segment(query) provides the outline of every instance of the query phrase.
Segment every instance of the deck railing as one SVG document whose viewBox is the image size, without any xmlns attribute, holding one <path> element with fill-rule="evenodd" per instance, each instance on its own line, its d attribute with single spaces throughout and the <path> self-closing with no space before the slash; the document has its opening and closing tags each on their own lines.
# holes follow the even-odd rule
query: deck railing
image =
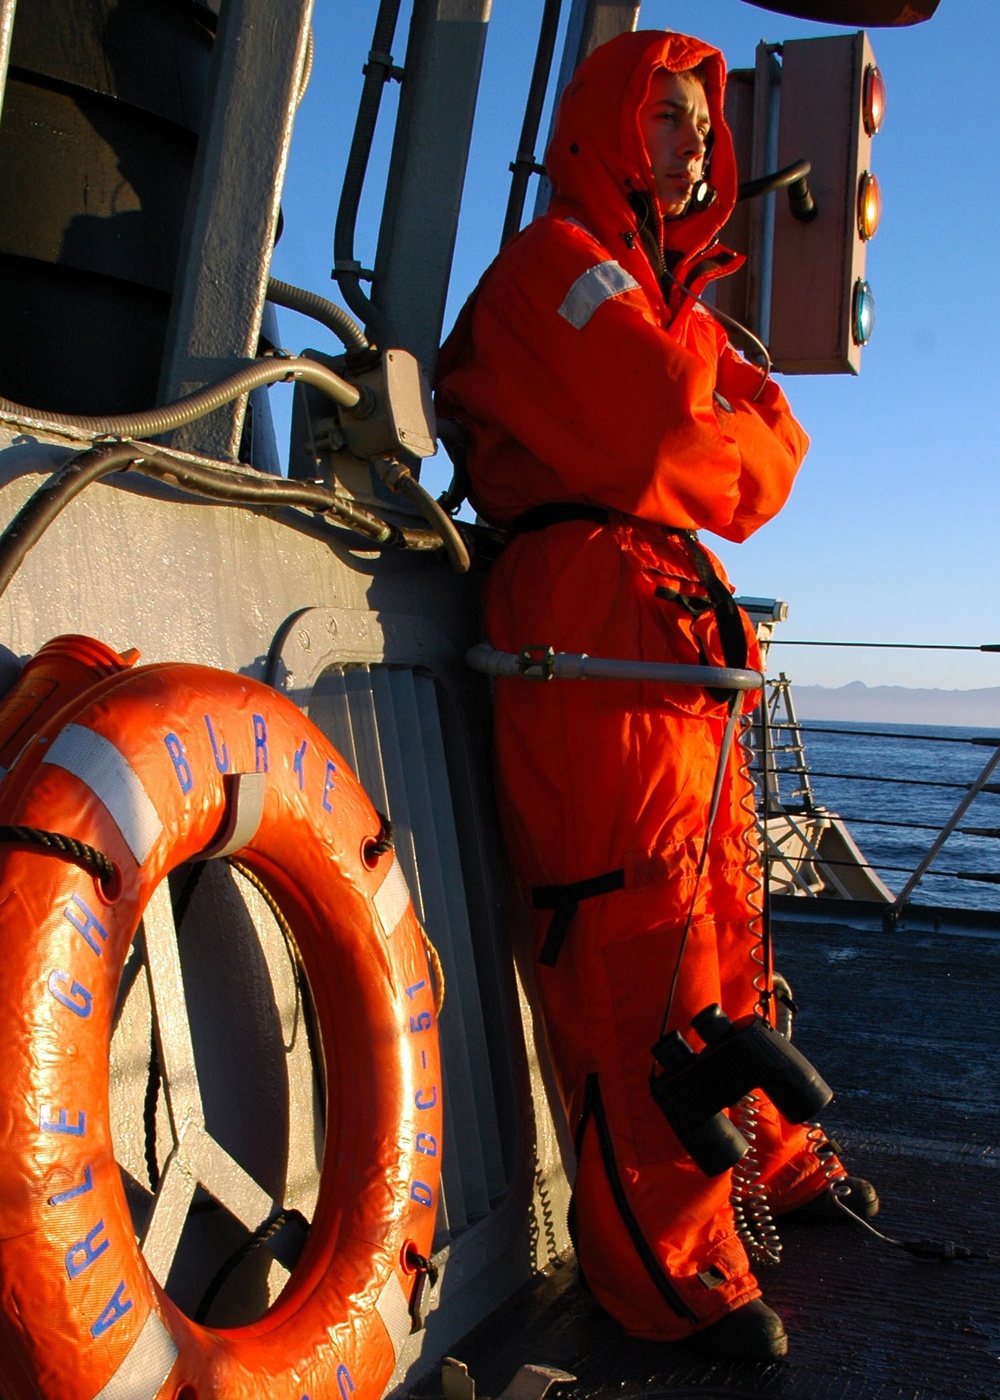
<svg viewBox="0 0 1000 1400">
<path fill-rule="evenodd" d="M 993 899 L 985 891 L 1000 884 L 1000 780 L 1000 735 L 921 725 L 865 724 L 799 719 L 789 679 L 783 672 L 766 683 L 767 729 L 762 731 L 759 711 L 755 735 L 759 822 L 772 891 L 801 896 L 859 897 L 859 876 L 870 876 L 872 896 L 885 902 L 890 920 L 914 903 L 984 909 L 1000 908 L 1000 893 Z"/>
</svg>

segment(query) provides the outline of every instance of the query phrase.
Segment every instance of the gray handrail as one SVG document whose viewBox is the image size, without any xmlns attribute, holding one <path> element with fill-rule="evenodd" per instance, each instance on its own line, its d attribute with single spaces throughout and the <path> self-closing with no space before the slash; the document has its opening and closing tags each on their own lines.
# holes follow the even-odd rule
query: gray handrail
<svg viewBox="0 0 1000 1400">
<path fill-rule="evenodd" d="M 555 651 L 550 646 L 527 647 L 519 653 L 504 652 L 480 642 L 467 651 L 466 660 L 473 670 L 496 677 L 541 680 L 588 680 L 642 681 L 746 691 L 762 688 L 764 681 L 763 673 L 746 669 L 615 659 Z"/>
</svg>

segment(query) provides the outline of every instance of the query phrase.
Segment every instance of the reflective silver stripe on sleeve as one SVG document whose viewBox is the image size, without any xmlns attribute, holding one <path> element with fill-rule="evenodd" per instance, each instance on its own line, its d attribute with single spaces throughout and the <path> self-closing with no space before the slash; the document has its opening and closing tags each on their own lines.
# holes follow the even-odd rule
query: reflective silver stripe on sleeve
<svg viewBox="0 0 1000 1400">
<path fill-rule="evenodd" d="M 390 936 L 403 916 L 410 902 L 410 894 L 405 877 L 397 859 L 393 858 L 392 862 L 382 883 L 374 895 L 374 906 L 386 937 Z"/>
<path fill-rule="evenodd" d="M 391 1273 L 377 1300 L 376 1308 L 386 1328 L 393 1348 L 394 1358 L 398 1361 L 400 1353 L 412 1330 L 412 1325 L 407 1298 L 395 1273 Z"/>
<path fill-rule="evenodd" d="M 615 261 L 610 259 L 592 267 L 578 277 L 572 285 L 558 310 L 559 314 L 578 330 L 583 328 L 597 309 L 604 301 L 638 287 L 639 283 Z"/>
<path fill-rule="evenodd" d="M 153 1400 L 170 1372 L 178 1353 L 178 1348 L 158 1315 L 151 1310 L 135 1342 L 115 1372 L 100 1391 L 95 1395 L 94 1400 Z"/>
<path fill-rule="evenodd" d="M 144 862 L 162 832 L 162 823 L 155 807 L 138 776 L 122 754 L 108 739 L 90 729 L 74 724 L 67 724 L 56 737 L 43 761 L 67 770 L 87 785 L 108 811 L 138 864 Z"/>
</svg>

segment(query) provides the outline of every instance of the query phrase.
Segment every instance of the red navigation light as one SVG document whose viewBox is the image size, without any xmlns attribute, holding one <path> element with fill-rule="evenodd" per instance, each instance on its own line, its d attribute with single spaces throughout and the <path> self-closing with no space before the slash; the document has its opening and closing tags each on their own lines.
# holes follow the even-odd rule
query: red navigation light
<svg viewBox="0 0 1000 1400">
<path fill-rule="evenodd" d="M 863 88 L 863 119 L 866 132 L 871 136 L 879 132 L 884 118 L 886 102 L 886 89 L 884 80 L 880 70 L 876 65 L 868 65 L 865 70 Z"/>
<path fill-rule="evenodd" d="M 878 180 L 874 174 L 865 170 L 859 178 L 857 219 L 859 236 L 866 242 L 873 237 L 879 225 L 881 213 L 881 192 Z"/>
</svg>

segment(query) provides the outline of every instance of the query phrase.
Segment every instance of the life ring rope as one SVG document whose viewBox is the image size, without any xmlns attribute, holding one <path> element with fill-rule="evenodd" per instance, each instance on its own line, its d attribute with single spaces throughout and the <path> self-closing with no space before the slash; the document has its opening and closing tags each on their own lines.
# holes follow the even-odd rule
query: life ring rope
<svg viewBox="0 0 1000 1400">
<path fill-rule="evenodd" d="M 16 826 L 0 826 L 0 843 L 6 842 L 38 846 L 69 857 L 74 860 L 84 869 L 88 870 L 106 880 L 111 880 L 115 873 L 115 866 L 102 851 L 66 835 L 34 827 Z"/>
</svg>

